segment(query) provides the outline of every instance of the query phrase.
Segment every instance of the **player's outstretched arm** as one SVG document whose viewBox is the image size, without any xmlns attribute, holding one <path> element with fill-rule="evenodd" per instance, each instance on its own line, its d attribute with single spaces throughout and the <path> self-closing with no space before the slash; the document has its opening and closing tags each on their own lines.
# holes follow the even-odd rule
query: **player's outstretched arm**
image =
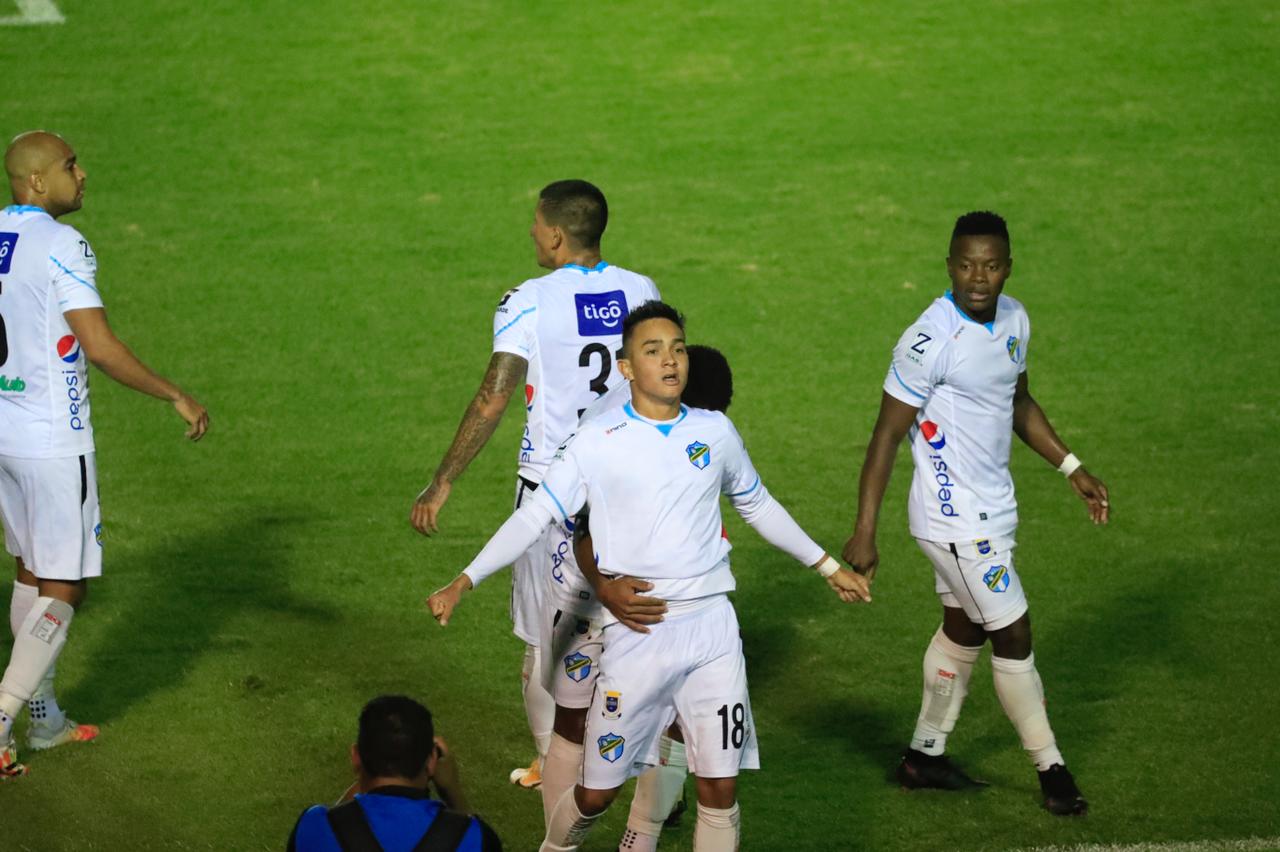
<svg viewBox="0 0 1280 852">
<path fill-rule="evenodd" d="M 626 627 L 637 632 L 650 633 L 648 626 L 661 622 L 667 609 L 665 601 L 640 594 L 653 588 L 653 583 L 625 575 L 606 579 L 599 571 L 590 534 L 585 519 L 580 517 L 574 536 L 574 555 L 581 572 L 590 584 L 603 605 Z"/>
<path fill-rule="evenodd" d="M 1106 485 L 1087 471 L 1059 437 L 1042 409 L 1029 392 L 1029 381 L 1026 371 L 1019 376 L 1013 403 L 1013 429 L 1023 442 L 1066 475 L 1073 490 L 1086 503 L 1091 520 L 1096 524 L 1106 524 L 1109 520 L 1109 495 Z"/>
<path fill-rule="evenodd" d="M 843 548 L 842 557 L 861 575 L 873 579 L 878 565 L 878 551 L 876 545 L 876 531 L 880 509 L 891 475 L 898 448 L 914 422 L 919 409 L 884 393 L 879 414 L 867 450 L 859 481 L 858 507 L 853 534 Z"/>
<path fill-rule="evenodd" d="M 418 496 L 411 511 L 411 523 L 416 530 L 428 536 L 438 532 L 438 516 L 450 494 L 452 484 L 463 472 L 492 436 L 516 387 L 525 381 L 528 361 L 520 356 L 505 352 L 494 352 L 479 388 L 464 414 L 451 445 L 445 454 L 428 486 Z"/>
<path fill-rule="evenodd" d="M 197 442 L 209 428 L 209 418 L 206 409 L 176 385 L 149 369 L 113 332 L 102 308 L 84 308 L 68 311 L 63 315 L 90 362 L 116 381 L 134 390 L 171 402 L 177 412 L 190 426 L 185 436 Z"/>
</svg>

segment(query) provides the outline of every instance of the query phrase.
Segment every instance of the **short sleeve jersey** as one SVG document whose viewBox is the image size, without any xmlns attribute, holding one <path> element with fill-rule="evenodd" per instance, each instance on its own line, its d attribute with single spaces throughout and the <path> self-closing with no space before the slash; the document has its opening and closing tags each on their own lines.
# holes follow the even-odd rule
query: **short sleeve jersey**
<svg viewBox="0 0 1280 852">
<path fill-rule="evenodd" d="M 660 298 L 656 286 L 648 277 L 602 262 L 591 268 L 570 264 L 538 279 L 529 280 L 508 292 L 500 302 L 494 317 L 493 351 L 515 354 L 528 360 L 525 399 L 527 418 L 518 459 L 520 476 L 539 483 L 557 448 L 575 431 L 580 414 L 597 398 L 624 380 L 614 364 L 621 346 L 622 323 L 628 312 L 647 300 Z"/>
<path fill-rule="evenodd" d="M 97 260 L 90 246 L 76 229 L 59 223 L 39 207 L 13 205 L 0 210 L 0 455 L 28 458 L 60 458 L 92 452 L 94 448 L 85 357 L 63 314 L 71 310 L 104 307 L 96 285 Z"/>
<path fill-rule="evenodd" d="M 760 479 L 732 422 L 723 413 L 683 407 L 677 420 L 657 423 L 641 416 L 627 403 L 585 425 L 558 454 L 533 498 L 562 523 L 589 504 L 592 536 L 602 572 L 635 576 L 653 582 L 652 596 L 673 601 L 692 600 L 733 590 L 735 584 L 727 559 L 731 546 L 722 533 L 719 495 L 744 496 L 761 487 Z"/>
<path fill-rule="evenodd" d="M 912 536 L 932 541 L 952 542 L 1011 534 L 1017 527 L 1017 506 L 1009 468 L 1014 393 L 1020 374 L 1026 371 L 1030 326 L 1026 311 L 1016 299 L 1000 295 L 994 321 L 979 324 L 960 311 L 949 291 L 931 305 L 897 342 L 883 390 L 891 396 L 920 410 L 909 435 L 915 469 L 909 497 L 909 526 Z"/>
</svg>

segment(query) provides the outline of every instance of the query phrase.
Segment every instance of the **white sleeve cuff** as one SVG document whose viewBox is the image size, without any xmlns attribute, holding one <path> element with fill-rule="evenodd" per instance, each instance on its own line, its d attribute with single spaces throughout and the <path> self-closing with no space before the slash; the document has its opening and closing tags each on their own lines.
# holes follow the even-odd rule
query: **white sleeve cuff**
<svg viewBox="0 0 1280 852">
<path fill-rule="evenodd" d="M 543 529 L 553 520 L 551 514 L 535 501 L 528 501 L 509 517 L 463 572 L 471 580 L 473 587 L 479 585 L 486 578 L 512 563 L 537 542 Z"/>
</svg>

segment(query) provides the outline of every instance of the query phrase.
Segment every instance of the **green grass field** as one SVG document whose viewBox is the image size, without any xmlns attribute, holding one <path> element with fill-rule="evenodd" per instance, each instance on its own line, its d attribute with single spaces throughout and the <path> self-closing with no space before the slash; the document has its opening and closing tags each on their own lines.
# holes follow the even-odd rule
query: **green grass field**
<svg viewBox="0 0 1280 852">
<path fill-rule="evenodd" d="M 505 579 L 480 587 L 443 632 L 425 614 L 421 600 L 462 568 L 509 512 L 519 406 L 454 491 L 437 540 L 418 537 L 406 520 L 484 370 L 495 299 L 537 270 L 527 231 L 538 187 L 560 177 L 586 177 L 605 189 L 613 212 L 604 257 L 647 273 L 689 317 L 690 339 L 723 348 L 736 370 L 734 417 L 769 487 L 820 542 L 838 551 L 851 527 L 855 484 L 893 341 L 947 284 L 942 261 L 956 214 L 991 207 L 1009 218 L 1016 265 L 1008 290 L 1029 307 L 1031 387 L 1067 442 L 1112 489 L 1114 523 L 1096 530 L 1060 476 L 1021 445 L 1012 458 L 1022 512 L 1019 563 L 1033 608 L 1037 655 L 1058 740 L 1093 807 L 1087 818 L 1064 822 L 1039 810 L 1035 775 L 995 699 L 985 656 L 950 751 L 995 786 L 975 796 L 901 792 L 886 776 L 918 712 L 920 657 L 939 616 L 929 568 L 905 531 L 909 454 L 902 452 L 881 527 L 882 564 L 872 608 L 839 607 L 818 580 L 729 518 L 764 770 L 741 781 L 745 849 L 972 849 L 1230 839 L 1280 836 L 1276 576 L 1271 548 L 1279 510 L 1280 360 L 1269 338 L 1279 317 L 1280 8 L 1272 2 L 1058 3 L 621 2 L 589 8 L 519 2 L 201 3 L 59 0 L 65 25 L 0 28 L 1 136 L 40 126 L 65 134 L 89 174 L 84 211 L 67 218 L 94 243 L 112 324 L 140 355 L 208 404 L 213 430 L 193 447 L 166 406 L 95 378 L 94 405 L 107 556 L 59 665 L 60 699 L 79 719 L 104 725 L 98 743 L 30 756 L 31 776 L 0 787 L 0 848 L 21 850 L 280 849 L 304 806 L 333 799 L 350 781 L 345 754 L 360 705 L 378 692 L 405 691 L 426 701 L 459 755 L 471 799 L 513 850 L 535 849 L 542 832 L 539 796 L 508 786 L 506 773 L 531 756 L 517 684 L 521 645 L 507 629 Z M 593 832 L 586 849 L 613 849 L 626 816 L 620 805 Z M 691 849 L 691 818 L 662 848 Z"/>
</svg>

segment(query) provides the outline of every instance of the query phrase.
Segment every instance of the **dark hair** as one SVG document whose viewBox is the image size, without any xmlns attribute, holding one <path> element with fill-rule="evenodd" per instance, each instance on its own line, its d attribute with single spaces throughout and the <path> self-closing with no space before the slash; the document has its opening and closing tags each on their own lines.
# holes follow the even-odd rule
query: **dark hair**
<svg viewBox="0 0 1280 852">
<path fill-rule="evenodd" d="M 583 180 L 564 180 L 551 183 L 542 189 L 539 196 L 539 205 L 544 219 L 548 224 L 562 228 L 569 234 L 576 245 L 582 248 L 597 248 L 607 225 L 608 207 L 603 193 L 595 185 Z"/>
<path fill-rule="evenodd" d="M 1002 238 L 1007 244 L 1011 246 L 1007 225 L 1004 219 L 997 214 L 989 211 L 975 211 L 964 214 L 957 219 L 952 233 L 951 240 L 966 236 L 996 236 Z"/>
<path fill-rule="evenodd" d="M 682 402 L 688 406 L 722 412 L 726 411 L 731 402 L 733 394 L 732 372 L 724 355 L 715 348 L 694 344 L 687 347 L 689 362 L 688 382 L 681 398 Z"/>
<path fill-rule="evenodd" d="M 683 332 L 685 325 L 685 318 L 673 307 L 659 300 L 649 300 L 634 308 L 623 321 L 622 332 L 622 346 L 625 353 L 635 328 L 641 323 L 653 319 L 667 319 L 675 323 Z"/>
<path fill-rule="evenodd" d="M 413 699 L 400 695 L 384 695 L 373 699 L 365 705 L 360 715 L 357 748 L 364 772 L 370 776 L 394 776 L 413 778 L 423 771 L 434 748 L 434 732 L 431 714 L 425 707 Z"/>
</svg>

